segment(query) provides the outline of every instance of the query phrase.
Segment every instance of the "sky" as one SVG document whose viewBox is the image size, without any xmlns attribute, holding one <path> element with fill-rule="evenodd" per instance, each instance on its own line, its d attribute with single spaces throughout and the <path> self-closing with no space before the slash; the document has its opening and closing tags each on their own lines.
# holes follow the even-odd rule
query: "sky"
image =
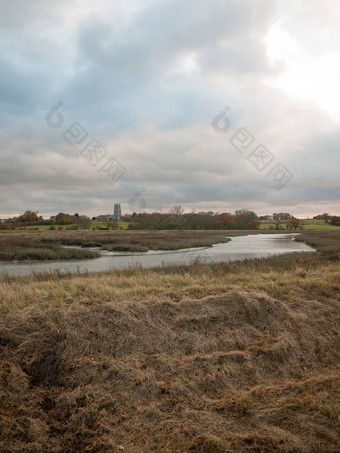
<svg viewBox="0 0 340 453">
<path fill-rule="evenodd" d="M 58 0 L 0 0 L 0 218 L 6 218 L 31 209 L 46 217 L 60 212 L 79 213 L 94 216 L 111 212 L 115 202 L 121 203 L 123 212 L 167 212 L 172 206 L 181 205 L 187 211 L 233 212 L 237 209 L 251 209 L 262 215 L 285 211 L 303 217 L 324 213 L 340 214 L 340 53 L 339 0 L 172 0 Z"/>
</svg>

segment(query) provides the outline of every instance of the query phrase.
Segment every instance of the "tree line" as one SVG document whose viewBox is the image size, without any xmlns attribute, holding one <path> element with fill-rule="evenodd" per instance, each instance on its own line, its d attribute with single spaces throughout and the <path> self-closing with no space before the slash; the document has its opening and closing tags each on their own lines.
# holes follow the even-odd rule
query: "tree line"
<svg viewBox="0 0 340 453">
<path fill-rule="evenodd" d="M 147 229 L 162 230 L 204 230 L 233 229 L 251 229 L 255 230 L 260 228 L 260 222 L 256 213 L 247 209 L 237 210 L 234 214 L 228 213 L 215 213 L 210 211 L 206 212 L 190 213 L 184 213 L 184 211 L 179 205 L 171 209 L 169 213 L 142 213 L 138 214 L 134 213 L 131 217 L 131 222 L 128 229 L 149 230 Z"/>
<path fill-rule="evenodd" d="M 259 217 L 254 211 L 245 209 L 236 210 L 234 213 L 215 213 L 211 211 L 206 211 L 185 213 L 181 206 L 175 206 L 167 213 L 135 213 L 123 216 L 121 220 L 129 223 L 128 229 L 143 230 L 243 230 L 256 230 L 260 228 L 262 217 Z M 16 227 L 20 227 L 24 228 L 27 226 L 50 225 L 52 229 L 62 229 L 71 225 L 75 229 L 90 229 L 93 219 L 85 215 L 71 214 L 60 212 L 55 216 L 45 219 L 35 211 L 25 211 L 25 213 L 19 215 L 0 224 L 0 230 L 12 229 Z M 298 229 L 302 227 L 300 219 L 295 218 L 289 214 L 284 213 L 287 218 L 285 226 L 288 230 Z M 332 225 L 340 225 L 340 216 L 330 216 L 328 213 L 313 217 L 316 219 L 322 219 Z M 101 227 L 97 226 L 92 228 L 107 229 L 119 229 L 118 222 L 107 222 L 105 227 Z M 277 229 L 283 229 L 280 223 L 277 219 L 275 223 Z"/>
<path fill-rule="evenodd" d="M 92 220 L 88 217 L 84 215 L 80 215 L 76 213 L 72 215 L 65 213 L 60 213 L 55 216 L 50 217 L 50 219 L 45 219 L 41 216 L 39 216 L 37 211 L 25 211 L 24 214 L 21 214 L 13 218 L 9 219 L 4 223 L 0 223 L 0 229 L 4 230 L 7 229 L 12 229 L 16 227 L 24 227 L 31 226 L 48 225 L 52 226 L 57 225 L 57 226 L 76 225 L 78 228 L 85 229 L 89 228 L 91 226 Z"/>
</svg>

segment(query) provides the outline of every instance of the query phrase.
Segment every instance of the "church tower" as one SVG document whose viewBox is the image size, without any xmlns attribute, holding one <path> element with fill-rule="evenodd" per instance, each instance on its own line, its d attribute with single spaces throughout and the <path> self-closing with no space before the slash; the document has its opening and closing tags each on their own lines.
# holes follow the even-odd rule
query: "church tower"
<svg viewBox="0 0 340 453">
<path fill-rule="evenodd" d="M 120 222 L 121 216 L 121 205 L 117 203 L 114 204 L 113 220 L 118 222 L 119 220 Z"/>
</svg>

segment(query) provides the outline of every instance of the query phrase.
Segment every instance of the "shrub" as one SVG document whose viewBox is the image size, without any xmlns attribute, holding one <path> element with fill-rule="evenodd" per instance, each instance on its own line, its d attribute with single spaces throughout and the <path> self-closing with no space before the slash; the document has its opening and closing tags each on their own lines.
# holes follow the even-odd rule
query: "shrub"
<svg viewBox="0 0 340 453">
<path fill-rule="evenodd" d="M 56 230 L 56 227 L 53 225 L 49 227 L 49 230 Z"/>
<path fill-rule="evenodd" d="M 329 223 L 332 225 L 340 226 L 340 216 L 333 216 L 330 221 Z"/>
<path fill-rule="evenodd" d="M 110 221 L 107 225 L 108 229 L 117 230 L 119 229 L 119 226 L 117 222 L 113 221 L 111 223 Z"/>
<path fill-rule="evenodd" d="M 81 246 L 82 248 L 91 247 L 101 247 L 104 245 L 100 242 L 96 241 L 90 241 L 88 242 L 84 242 Z"/>
<path fill-rule="evenodd" d="M 122 244 L 118 245 L 114 244 L 109 244 L 104 246 L 101 248 L 108 250 L 108 251 L 133 252 L 146 252 L 148 251 L 148 247 L 142 245 L 134 244 Z"/>
<path fill-rule="evenodd" d="M 11 224 L 7 223 L 4 223 L 0 224 L 0 230 L 8 230 L 13 229 L 13 226 Z"/>
<path fill-rule="evenodd" d="M 248 224 L 249 229 L 256 230 L 260 229 L 261 222 L 258 220 L 255 219 L 251 220 Z"/>
<path fill-rule="evenodd" d="M 62 225 L 58 225 L 57 230 L 63 230 L 63 226 Z"/>
</svg>

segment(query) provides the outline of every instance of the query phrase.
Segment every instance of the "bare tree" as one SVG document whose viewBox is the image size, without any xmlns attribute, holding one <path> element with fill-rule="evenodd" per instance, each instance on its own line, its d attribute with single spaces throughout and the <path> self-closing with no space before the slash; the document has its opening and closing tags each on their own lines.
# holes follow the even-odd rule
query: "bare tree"
<svg viewBox="0 0 340 453">
<path fill-rule="evenodd" d="M 170 214 L 178 216 L 182 215 L 184 213 L 184 209 L 180 206 L 175 206 L 170 209 Z"/>
</svg>

